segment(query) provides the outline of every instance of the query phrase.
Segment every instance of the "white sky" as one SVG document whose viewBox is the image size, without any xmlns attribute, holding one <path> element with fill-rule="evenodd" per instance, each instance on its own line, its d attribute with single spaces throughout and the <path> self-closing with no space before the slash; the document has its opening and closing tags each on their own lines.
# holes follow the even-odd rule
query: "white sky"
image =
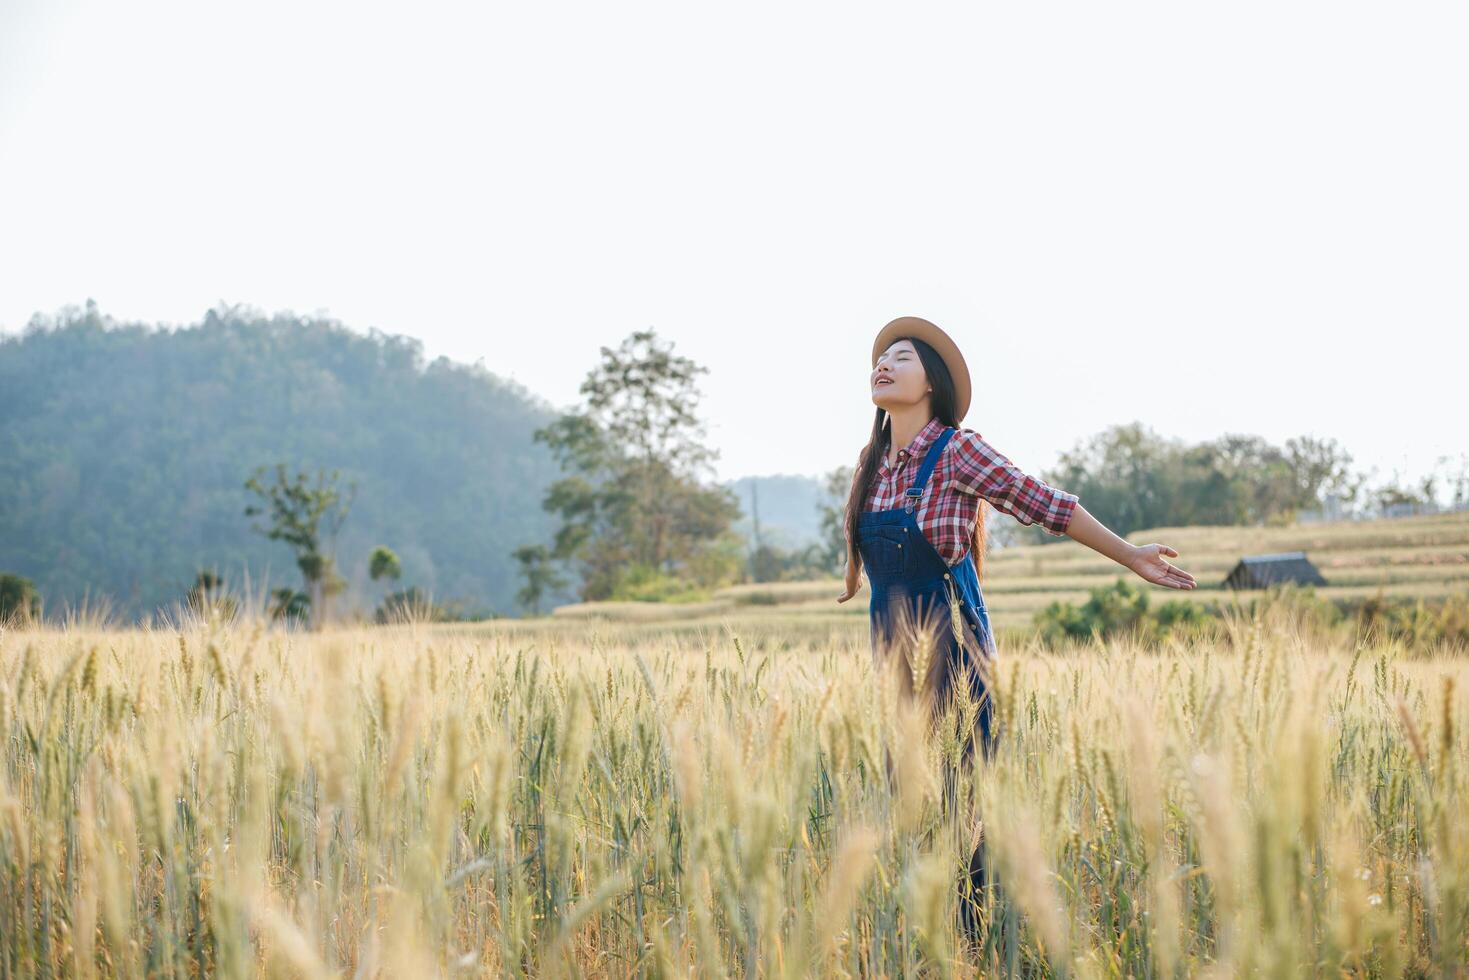
<svg viewBox="0 0 1469 980">
<path fill-rule="evenodd" d="M 335 317 L 423 339 L 428 354 L 477 361 L 566 407 L 603 346 L 650 326 L 709 369 L 702 406 L 723 476 L 818 472 L 852 462 L 870 427 L 869 346 L 878 327 L 898 314 L 926 315 L 957 337 L 975 373 L 975 402 L 965 422 L 1032 473 L 1106 425 L 1140 419 L 1163 434 L 1197 440 L 1228 433 L 1336 436 L 1364 467 L 1419 476 L 1441 455 L 1469 452 L 1462 392 L 1469 349 L 1469 9 L 1460 3 L 994 4 L 656 4 L 76 3 L 0 0 L 0 331 L 90 297 L 117 319 L 193 323 L 218 301 Z"/>
</svg>

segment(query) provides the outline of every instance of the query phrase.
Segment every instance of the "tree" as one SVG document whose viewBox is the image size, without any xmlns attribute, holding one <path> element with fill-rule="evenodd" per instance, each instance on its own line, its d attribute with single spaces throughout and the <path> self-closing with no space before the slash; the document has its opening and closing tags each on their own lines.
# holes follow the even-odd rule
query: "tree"
<svg viewBox="0 0 1469 980">
<path fill-rule="evenodd" d="M 1451 495 L 1449 506 L 1456 509 L 1469 506 L 1469 453 L 1461 453 L 1457 458 L 1447 455 L 1440 456 L 1436 461 L 1436 473 L 1441 469 L 1444 485 Z"/>
<path fill-rule="evenodd" d="M 368 571 L 370 580 L 377 582 L 384 579 L 397 582 L 401 577 L 402 571 L 400 559 L 392 549 L 382 545 L 377 545 L 370 554 L 368 561 Z"/>
<path fill-rule="evenodd" d="M 1218 466 L 1239 490 L 1237 498 L 1242 505 L 1234 520 L 1228 523 L 1258 525 L 1292 519 L 1295 511 L 1311 502 L 1301 500 L 1296 475 L 1284 453 L 1259 436 L 1228 434 L 1208 444 L 1214 447 Z"/>
<path fill-rule="evenodd" d="M 29 579 L 13 573 L 0 573 L 0 623 L 15 620 L 23 622 L 39 618 L 41 607 L 39 595 L 33 582 Z"/>
<path fill-rule="evenodd" d="M 567 582 L 556 570 L 552 553 L 546 545 L 523 545 L 512 553 L 520 566 L 520 572 L 525 582 L 524 586 L 517 594 L 517 601 L 534 616 L 540 615 L 540 605 L 548 592 L 565 588 Z"/>
<path fill-rule="evenodd" d="M 1056 468 L 1041 477 L 1049 484 L 1077 495 L 1097 518 L 1121 535 L 1142 527 L 1154 526 L 1168 496 L 1166 463 L 1176 447 L 1139 422 L 1111 427 L 1062 455 Z"/>
<path fill-rule="evenodd" d="M 828 472 L 823 479 L 824 500 L 820 505 L 820 538 L 823 562 L 831 573 L 840 575 L 847 559 L 847 543 L 845 525 L 846 507 L 855 473 L 852 466 L 842 465 Z"/>
<path fill-rule="evenodd" d="M 832 574 L 829 550 L 824 542 L 813 542 L 799 547 L 787 548 L 767 543 L 756 548 L 750 560 L 750 580 L 759 583 L 786 581 L 807 581 Z"/>
<path fill-rule="evenodd" d="M 385 546 L 379 545 L 373 549 L 369 557 L 369 577 L 373 582 L 385 578 L 397 581 L 402 575 L 401 563 L 395 552 Z"/>
<path fill-rule="evenodd" d="M 566 475 L 548 489 L 542 506 L 562 519 L 549 557 L 579 567 L 583 600 L 610 598 L 632 583 L 645 592 L 650 580 L 671 580 L 684 588 L 712 586 L 726 574 L 723 561 L 699 560 L 739 515 L 739 503 L 729 489 L 700 482 L 717 454 L 703 445 L 704 430 L 694 411 L 698 401 L 697 377 L 708 370 L 662 346 L 652 330 L 634 332 L 616 349 L 601 347 L 602 359 L 579 388 L 587 404 L 535 431 L 534 440 L 549 445 Z"/>
<path fill-rule="evenodd" d="M 345 581 L 336 571 L 331 546 L 348 512 L 355 493 L 355 483 L 343 494 L 337 487 L 338 471 L 318 471 L 313 482 L 303 471 L 288 478 L 286 464 L 275 465 L 275 481 L 269 484 L 264 483 L 267 467 L 259 466 L 245 483 L 245 487 L 259 496 L 265 503 L 248 505 L 244 511 L 247 516 L 269 515 L 268 523 L 257 523 L 253 528 L 271 540 L 284 541 L 292 548 L 306 587 L 303 595 L 285 595 L 290 590 L 276 590 L 278 615 L 302 615 L 302 610 L 318 624 L 325 622 L 327 600 L 345 589 Z"/>
<path fill-rule="evenodd" d="M 1305 436 L 1288 440 L 1281 449 L 1254 435 L 1228 434 L 1214 440 L 1191 445 L 1160 437 L 1138 423 L 1112 427 L 1062 455 L 1058 467 L 1044 474 L 1043 480 L 1077 495 L 1097 518 L 1123 536 L 1140 528 L 1197 525 L 1258 525 L 1291 521 L 1299 510 L 1324 504 L 1328 494 L 1350 504 L 1360 493 L 1361 478 L 1349 472 L 1351 457 L 1333 440 Z M 1034 530 L 1030 540 L 1049 543 L 1057 538 Z"/>
<path fill-rule="evenodd" d="M 1298 505 L 1304 508 L 1323 504 L 1327 495 L 1333 495 L 1346 504 L 1355 503 L 1362 490 L 1361 476 L 1351 471 L 1352 455 L 1334 439 L 1304 436 L 1288 439 L 1285 444 L 1285 453 L 1294 477 Z"/>
<path fill-rule="evenodd" d="M 1438 474 L 1430 473 L 1421 478 L 1417 485 L 1403 483 L 1401 477 L 1395 473 L 1391 479 L 1371 492 L 1370 503 L 1380 513 L 1386 513 L 1395 507 L 1406 505 L 1416 512 L 1437 510 Z"/>
</svg>

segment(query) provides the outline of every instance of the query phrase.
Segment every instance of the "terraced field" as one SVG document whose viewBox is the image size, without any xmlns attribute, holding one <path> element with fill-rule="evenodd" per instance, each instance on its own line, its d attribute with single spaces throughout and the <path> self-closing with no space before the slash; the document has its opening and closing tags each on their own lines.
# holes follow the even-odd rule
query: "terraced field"
<svg viewBox="0 0 1469 980">
<path fill-rule="evenodd" d="M 1069 539 L 1053 544 L 1007 548 L 990 553 L 982 586 L 996 630 L 1026 629 L 1034 613 L 1055 600 L 1085 602 L 1089 590 L 1124 577 L 1150 590 L 1159 602 L 1175 599 L 1218 602 L 1251 595 L 1224 589 L 1223 580 L 1241 556 L 1301 550 L 1315 564 L 1329 584 L 1316 589 L 1318 596 L 1347 598 L 1378 594 L 1429 598 L 1469 592 L 1469 511 L 1450 514 L 1386 520 L 1300 525 L 1275 528 L 1209 527 L 1158 528 L 1134 532 L 1127 539 L 1137 543 L 1162 542 L 1180 551 L 1176 563 L 1195 575 L 1200 587 L 1186 593 L 1150 586 L 1116 564 Z M 613 623 L 676 623 L 714 625 L 736 613 L 743 624 L 757 625 L 766 616 L 785 622 L 795 613 L 838 627 L 866 625 L 868 590 L 843 605 L 834 602 L 842 583 L 836 578 L 824 581 L 733 586 L 715 593 L 708 601 L 693 603 L 588 603 L 558 607 L 551 616 L 559 621 L 598 619 Z"/>
</svg>

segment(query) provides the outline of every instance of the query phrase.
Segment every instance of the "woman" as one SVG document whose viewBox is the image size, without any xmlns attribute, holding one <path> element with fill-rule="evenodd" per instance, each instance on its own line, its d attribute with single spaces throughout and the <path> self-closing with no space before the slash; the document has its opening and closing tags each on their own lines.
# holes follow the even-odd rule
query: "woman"
<svg viewBox="0 0 1469 980">
<path fill-rule="evenodd" d="M 870 632 L 874 656 L 885 657 L 895 640 L 914 637 L 914 627 L 938 641 L 922 683 L 933 710 L 939 713 L 961 683 L 980 708 L 974 715 L 975 732 L 962 733 L 962 763 L 969 764 L 976 733 L 986 759 L 994 752 L 993 709 L 985 681 L 996 650 L 979 582 L 985 544 L 983 502 L 989 502 L 1025 525 L 1038 524 L 1055 536 L 1066 534 L 1155 584 L 1183 590 L 1195 588 L 1194 577 L 1165 560 L 1178 552 L 1163 544 L 1133 545 L 1111 532 L 1081 506 L 1076 495 L 1049 486 L 1019 470 L 972 429 L 958 427 L 969 406 L 971 387 L 967 366 L 955 342 L 932 322 L 908 315 L 891 321 L 877 334 L 872 351 L 871 400 L 877 407 L 870 440 L 859 456 L 847 508 L 848 561 L 842 603 L 857 593 L 864 565 L 871 585 Z M 971 934 L 975 925 L 973 900 L 985 878 L 982 839 L 970 859 L 966 882 L 961 882 L 961 925 Z"/>
</svg>

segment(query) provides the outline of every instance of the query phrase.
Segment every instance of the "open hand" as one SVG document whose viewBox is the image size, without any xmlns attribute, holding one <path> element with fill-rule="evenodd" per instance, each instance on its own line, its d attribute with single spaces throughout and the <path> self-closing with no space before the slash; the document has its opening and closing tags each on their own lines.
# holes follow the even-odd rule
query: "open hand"
<svg viewBox="0 0 1469 980">
<path fill-rule="evenodd" d="M 1126 563 L 1127 567 L 1144 579 L 1155 584 L 1182 590 L 1189 590 L 1195 588 L 1196 582 L 1193 576 L 1169 563 L 1163 556 L 1177 557 L 1179 552 L 1165 545 L 1153 543 L 1136 547 L 1131 558 Z"/>
<path fill-rule="evenodd" d="M 840 603 L 846 601 L 854 596 L 860 588 L 860 571 L 850 562 L 846 565 L 845 587 L 843 593 L 835 600 Z"/>
</svg>

